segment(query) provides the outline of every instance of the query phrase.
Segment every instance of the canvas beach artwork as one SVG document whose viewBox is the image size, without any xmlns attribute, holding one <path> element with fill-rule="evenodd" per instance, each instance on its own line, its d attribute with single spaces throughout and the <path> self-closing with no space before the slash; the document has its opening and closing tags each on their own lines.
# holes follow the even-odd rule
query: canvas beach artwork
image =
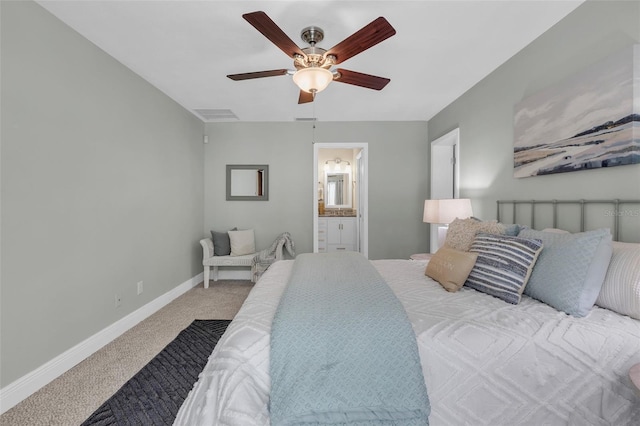
<svg viewBox="0 0 640 426">
<path fill-rule="evenodd" d="M 635 45 L 606 58 L 558 84 L 525 99 L 516 106 L 514 114 L 514 177 L 518 178 L 598 168 L 619 166 L 640 163 L 640 45 Z"/>
</svg>

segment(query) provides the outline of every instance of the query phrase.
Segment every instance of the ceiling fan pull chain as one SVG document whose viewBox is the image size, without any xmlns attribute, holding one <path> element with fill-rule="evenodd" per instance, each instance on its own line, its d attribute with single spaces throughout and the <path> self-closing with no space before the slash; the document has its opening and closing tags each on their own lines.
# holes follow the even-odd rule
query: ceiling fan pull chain
<svg viewBox="0 0 640 426">
<path fill-rule="evenodd" d="M 312 105 L 313 120 L 312 135 L 312 143 L 315 144 L 316 142 L 315 132 L 316 126 L 316 120 L 317 122 L 315 107 L 315 102 L 313 102 Z"/>
</svg>

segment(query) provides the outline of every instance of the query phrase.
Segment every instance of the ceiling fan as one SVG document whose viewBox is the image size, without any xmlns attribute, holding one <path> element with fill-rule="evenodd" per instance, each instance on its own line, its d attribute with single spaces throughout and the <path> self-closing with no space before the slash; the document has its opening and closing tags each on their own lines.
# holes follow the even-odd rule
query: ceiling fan
<svg viewBox="0 0 640 426">
<path fill-rule="evenodd" d="M 301 33 L 301 39 L 310 46 L 300 49 L 262 10 L 242 15 L 248 22 L 292 59 L 295 70 L 281 69 L 226 75 L 234 81 L 284 75 L 293 75 L 294 82 L 300 87 L 299 104 L 313 102 L 316 94 L 326 88 L 331 81 L 341 82 L 375 90 L 380 90 L 390 83 L 390 79 L 339 68 L 331 71 L 331 66 L 339 64 L 394 35 L 396 31 L 385 18 L 379 17 L 327 51 L 315 45 L 324 39 L 324 33 L 321 28 L 313 26 L 304 28 Z"/>
</svg>

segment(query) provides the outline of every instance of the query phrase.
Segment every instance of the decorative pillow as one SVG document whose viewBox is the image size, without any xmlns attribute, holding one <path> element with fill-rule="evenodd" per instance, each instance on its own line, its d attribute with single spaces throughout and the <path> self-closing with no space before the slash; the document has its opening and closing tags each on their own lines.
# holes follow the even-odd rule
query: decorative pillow
<svg viewBox="0 0 640 426">
<path fill-rule="evenodd" d="M 228 232 L 219 232 L 211 230 L 212 240 L 214 248 L 214 256 L 221 256 L 230 255 L 231 251 L 230 240 Z M 232 231 L 238 230 L 237 228 L 233 228 Z"/>
<path fill-rule="evenodd" d="M 613 254 L 603 284 L 596 302 L 597 305 L 611 310 L 640 320 L 640 244 L 612 242 Z"/>
<path fill-rule="evenodd" d="M 505 234 L 505 226 L 497 221 L 480 221 L 476 218 L 460 219 L 457 218 L 449 224 L 444 245 L 450 248 L 462 251 L 468 251 L 475 238 L 477 233 L 500 234 Z"/>
<path fill-rule="evenodd" d="M 603 283 L 612 254 L 611 235 L 608 229 L 600 229 L 592 231 L 572 234 L 568 233 L 546 232 L 531 230 L 520 231 L 520 237 L 541 239 L 545 247 L 534 269 L 529 283 L 525 289 L 524 293 L 568 314 L 578 317 L 586 316 L 594 304 L 598 296 Z"/>
<path fill-rule="evenodd" d="M 231 256 L 240 256 L 255 253 L 255 245 L 254 232 L 253 228 L 248 230 L 229 231 L 229 235 L 231 248 Z"/>
<path fill-rule="evenodd" d="M 457 292 L 463 285 L 474 265 L 478 255 L 474 253 L 460 251 L 446 247 L 442 247 L 432 256 L 425 270 L 425 274 L 437 281 L 449 292 Z"/>
<path fill-rule="evenodd" d="M 546 228 L 541 231 L 543 232 L 559 233 L 566 234 L 571 232 L 562 229 L 554 228 Z"/>
<path fill-rule="evenodd" d="M 510 236 L 518 236 L 519 232 L 523 229 L 525 229 L 525 227 L 521 225 L 517 224 L 505 224 L 504 227 L 504 234 Z"/>
<path fill-rule="evenodd" d="M 542 241 L 535 239 L 528 239 L 512 236 L 482 233 L 477 235 L 469 250 L 478 254 L 476 262 L 464 285 L 501 299 L 509 303 L 518 304 L 539 255 L 543 248 Z"/>
</svg>

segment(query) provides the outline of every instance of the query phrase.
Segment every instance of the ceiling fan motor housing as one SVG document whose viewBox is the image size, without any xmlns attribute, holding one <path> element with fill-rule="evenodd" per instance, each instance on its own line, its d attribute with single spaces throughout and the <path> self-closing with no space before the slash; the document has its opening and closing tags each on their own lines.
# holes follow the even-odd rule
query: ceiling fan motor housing
<svg viewBox="0 0 640 426">
<path fill-rule="evenodd" d="M 305 56 L 299 55 L 294 55 L 294 66 L 298 69 L 313 67 L 320 67 L 328 69 L 335 64 L 335 56 L 331 55 L 326 55 L 327 50 L 316 46 L 317 43 L 323 40 L 324 36 L 324 32 L 321 28 L 313 26 L 305 27 L 301 32 L 301 39 L 311 46 L 301 49 Z"/>
<path fill-rule="evenodd" d="M 301 38 L 304 42 L 309 44 L 313 46 L 323 40 L 324 36 L 324 32 L 321 28 L 314 26 L 310 26 L 305 28 L 301 32 Z"/>
<path fill-rule="evenodd" d="M 294 57 L 294 65 L 297 69 L 313 67 L 320 67 L 328 69 L 335 64 L 335 56 L 326 54 L 327 50 L 314 46 L 313 46 L 302 49 L 305 55 L 305 56 L 296 54 Z"/>
</svg>

